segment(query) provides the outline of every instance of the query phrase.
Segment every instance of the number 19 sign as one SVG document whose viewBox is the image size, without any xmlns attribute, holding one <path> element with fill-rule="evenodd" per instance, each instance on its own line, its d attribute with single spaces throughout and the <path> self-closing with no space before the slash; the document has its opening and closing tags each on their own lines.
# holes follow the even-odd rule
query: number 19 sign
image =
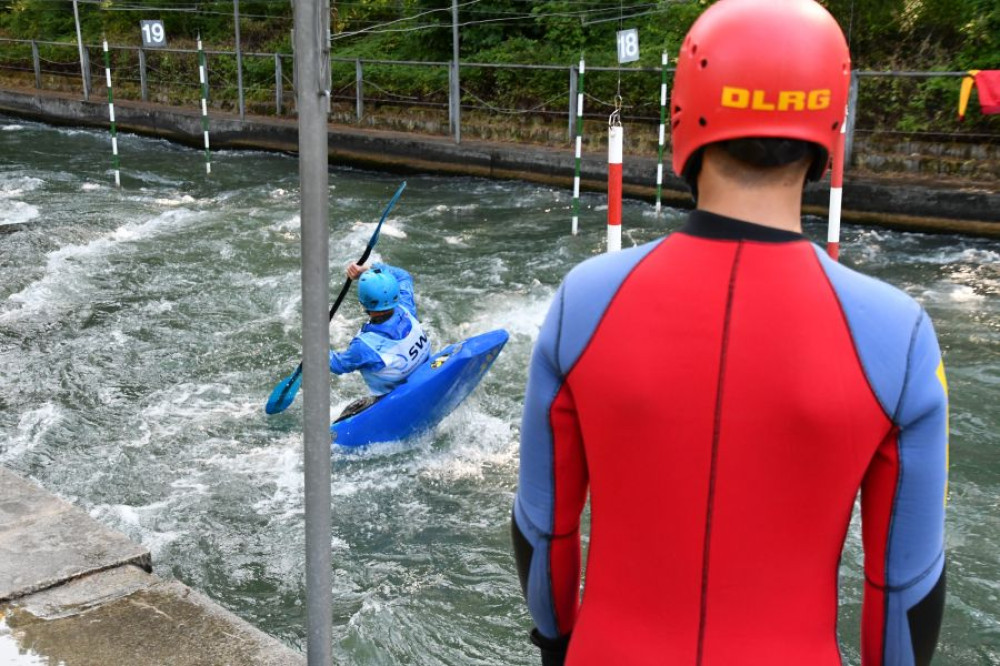
<svg viewBox="0 0 1000 666">
<path fill-rule="evenodd" d="M 638 30 L 633 28 L 617 32 L 618 63 L 627 63 L 639 60 L 639 49 Z"/>
<path fill-rule="evenodd" d="M 140 20 L 143 47 L 150 48 L 162 48 L 166 46 L 166 38 L 162 20 Z"/>
</svg>

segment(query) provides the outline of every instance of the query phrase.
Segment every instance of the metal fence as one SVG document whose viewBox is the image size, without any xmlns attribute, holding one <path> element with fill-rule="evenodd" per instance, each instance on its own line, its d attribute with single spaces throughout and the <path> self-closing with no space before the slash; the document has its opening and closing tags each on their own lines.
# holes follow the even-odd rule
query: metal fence
<svg viewBox="0 0 1000 666">
<path fill-rule="evenodd" d="M 331 58 L 331 121 L 426 133 L 489 139 L 514 139 L 551 145 L 566 142 L 574 137 L 578 78 L 577 65 L 460 62 L 458 96 L 455 92 L 455 69 L 451 62 Z M 853 72 L 853 129 L 861 142 L 894 138 L 1000 145 L 1000 119 L 972 112 L 964 124 L 957 121 L 958 89 L 965 72 Z M 656 154 L 662 69 L 655 67 L 636 68 L 587 66 L 584 99 L 585 133 L 591 146 L 601 146 L 606 139 L 606 122 L 620 93 L 628 152 Z M 241 52 L 241 67 L 235 51 L 206 49 L 211 109 L 234 112 L 241 109 L 257 115 L 287 115 L 295 113 L 294 54 Z M 69 92 L 81 92 L 81 69 L 95 95 L 105 83 L 99 45 L 87 45 L 79 52 L 75 43 L 0 38 L 0 85 Z M 198 57 L 195 48 L 144 49 L 132 46 L 112 46 L 112 75 L 116 99 L 184 106 L 199 105 Z"/>
</svg>

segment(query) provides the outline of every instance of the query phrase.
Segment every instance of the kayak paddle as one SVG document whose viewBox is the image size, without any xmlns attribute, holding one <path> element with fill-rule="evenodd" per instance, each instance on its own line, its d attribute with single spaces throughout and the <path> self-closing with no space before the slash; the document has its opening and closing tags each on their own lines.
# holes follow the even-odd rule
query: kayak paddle
<svg viewBox="0 0 1000 666">
<path fill-rule="evenodd" d="M 294 400 L 302 381 L 302 366 L 301 362 L 292 374 L 277 385 L 273 390 L 265 406 L 265 413 L 274 414 L 284 411 Z M 386 207 L 358 263 L 365 264 L 377 242 L 381 227 L 401 195 L 406 186 L 405 180 L 396 191 Z M 337 298 L 329 312 L 329 321 L 333 318 L 350 288 L 352 280 L 348 278 L 344 284 Z"/>
</svg>

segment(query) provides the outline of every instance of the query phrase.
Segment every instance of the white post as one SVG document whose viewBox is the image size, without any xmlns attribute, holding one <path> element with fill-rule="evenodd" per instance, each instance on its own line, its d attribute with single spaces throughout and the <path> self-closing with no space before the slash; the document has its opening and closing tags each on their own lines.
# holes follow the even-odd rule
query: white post
<svg viewBox="0 0 1000 666">
<path fill-rule="evenodd" d="M 582 155 L 583 113 L 584 89 L 585 61 L 581 57 L 578 70 L 576 113 L 577 130 L 575 146 L 575 169 L 573 195 L 572 234 L 576 235 L 578 231 L 579 210 L 580 202 L 580 178 Z"/>
<path fill-rule="evenodd" d="M 827 251 L 829 256 L 835 260 L 839 258 L 844 164 L 846 131 L 849 108 L 845 108 L 845 115 L 840 128 L 840 133 L 834 146 L 832 164 L 829 211 Z"/>
<path fill-rule="evenodd" d="M 668 57 L 666 51 L 663 51 L 661 61 L 661 93 L 660 97 L 661 107 L 658 144 L 658 157 L 656 179 L 656 193 L 655 211 L 658 217 L 661 213 L 662 203 L 663 159 L 665 144 L 665 130 L 667 110 L 667 75 Z"/>
<path fill-rule="evenodd" d="M 238 107 L 241 122 L 245 120 L 245 101 L 244 97 L 241 44 L 240 33 L 239 0 L 234 0 L 234 18 L 235 46 L 237 70 L 238 98 Z"/>
<path fill-rule="evenodd" d="M 202 126 L 204 138 L 206 174 L 211 174 L 211 163 L 209 133 L 209 122 L 207 110 L 207 100 L 208 94 L 206 58 L 203 49 L 202 41 L 199 34 L 197 42 L 199 61 L 199 76 L 201 91 Z"/>
<path fill-rule="evenodd" d="M 82 35 L 79 15 L 78 4 L 77 0 L 73 0 L 73 8 L 76 31 L 83 84 L 83 93 L 85 101 L 89 101 L 90 91 L 88 83 L 89 79 L 89 72 L 87 71 L 89 64 L 89 59 L 84 54 L 84 48 L 82 40 Z"/>
<path fill-rule="evenodd" d="M 619 125 L 614 125 L 609 128 L 608 159 L 609 166 L 608 175 L 608 218 L 607 251 L 613 253 L 621 250 L 622 196 L 622 186 L 623 128 Z"/>
<path fill-rule="evenodd" d="M 105 62 L 106 82 L 108 94 L 108 98 L 110 125 L 115 183 L 116 187 L 120 187 L 121 183 L 120 178 L 120 161 L 118 149 L 116 126 L 116 121 L 113 100 L 109 47 L 106 38 L 103 42 L 103 49 Z"/>
</svg>

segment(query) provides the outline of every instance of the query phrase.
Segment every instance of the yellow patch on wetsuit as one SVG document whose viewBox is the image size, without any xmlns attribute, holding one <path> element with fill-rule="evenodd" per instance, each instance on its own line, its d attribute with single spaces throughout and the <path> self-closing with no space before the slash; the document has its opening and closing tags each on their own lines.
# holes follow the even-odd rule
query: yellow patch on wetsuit
<svg viewBox="0 0 1000 666">
<path fill-rule="evenodd" d="M 947 507 L 948 495 L 948 477 L 950 446 L 950 416 L 947 405 L 948 391 L 948 386 L 943 361 L 941 361 L 936 371 L 936 375 L 944 390 L 946 398 L 946 430 L 945 434 L 946 440 L 946 477 L 944 497 L 944 503 Z"/>
</svg>

